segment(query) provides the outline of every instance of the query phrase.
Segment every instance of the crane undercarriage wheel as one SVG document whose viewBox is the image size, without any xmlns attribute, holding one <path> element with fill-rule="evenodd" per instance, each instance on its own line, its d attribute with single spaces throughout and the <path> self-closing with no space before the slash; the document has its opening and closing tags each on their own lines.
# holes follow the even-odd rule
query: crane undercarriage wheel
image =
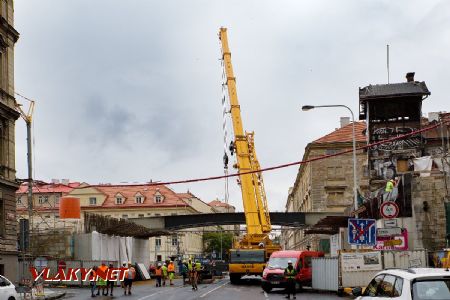
<svg viewBox="0 0 450 300">
<path fill-rule="evenodd" d="M 230 280 L 231 284 L 238 284 L 241 278 L 241 275 L 237 274 L 230 274 Z"/>
</svg>

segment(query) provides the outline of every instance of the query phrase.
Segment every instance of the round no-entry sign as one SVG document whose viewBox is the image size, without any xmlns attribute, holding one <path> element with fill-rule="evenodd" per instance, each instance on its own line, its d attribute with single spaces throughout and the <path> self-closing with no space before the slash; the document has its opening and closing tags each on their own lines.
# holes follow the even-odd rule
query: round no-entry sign
<svg viewBox="0 0 450 300">
<path fill-rule="evenodd" d="M 383 203 L 380 208 L 380 212 L 383 218 L 392 219 L 390 218 L 395 218 L 397 217 L 399 213 L 399 209 L 398 205 L 394 202 L 389 201 Z"/>
</svg>

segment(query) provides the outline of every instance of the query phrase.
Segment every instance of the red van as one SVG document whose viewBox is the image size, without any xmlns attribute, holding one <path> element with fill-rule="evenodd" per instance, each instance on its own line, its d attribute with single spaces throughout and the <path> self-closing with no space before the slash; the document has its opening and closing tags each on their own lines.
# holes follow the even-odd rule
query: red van
<svg viewBox="0 0 450 300">
<path fill-rule="evenodd" d="M 323 257 L 325 253 L 314 251 L 293 251 L 289 250 L 287 251 L 277 251 L 272 254 L 263 272 L 261 284 L 264 291 L 269 292 L 274 288 L 286 288 L 286 281 L 284 277 L 284 271 L 288 265 L 288 261 L 292 261 L 293 266 L 297 271 L 296 281 L 299 286 L 310 286 L 312 279 L 312 270 L 311 257 Z"/>
</svg>

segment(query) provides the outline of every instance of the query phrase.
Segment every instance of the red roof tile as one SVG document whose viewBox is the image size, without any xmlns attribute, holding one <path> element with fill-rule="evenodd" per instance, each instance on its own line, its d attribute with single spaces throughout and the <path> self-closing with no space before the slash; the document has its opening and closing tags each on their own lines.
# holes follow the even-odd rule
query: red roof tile
<svg viewBox="0 0 450 300">
<path fill-rule="evenodd" d="M 232 206 L 224 202 L 218 201 L 220 200 L 214 200 L 210 202 L 207 204 L 213 207 L 230 207 Z"/>
<path fill-rule="evenodd" d="M 352 123 L 351 123 L 341 128 L 339 128 L 332 132 L 312 142 L 313 144 L 317 144 L 347 142 L 352 142 Z M 355 130 L 356 142 L 367 142 L 366 136 L 362 133 L 366 128 L 366 122 L 355 122 Z"/>
<path fill-rule="evenodd" d="M 78 182 L 72 182 L 67 185 L 58 183 L 59 184 L 47 183 L 37 183 L 35 182 L 32 190 L 33 194 L 44 194 L 57 193 L 61 193 L 64 195 L 68 193 L 82 184 Z M 28 183 L 22 183 L 19 188 L 16 192 L 16 194 L 26 194 L 28 191 Z"/>
<path fill-rule="evenodd" d="M 136 207 L 172 207 L 177 206 L 183 207 L 185 206 L 190 206 L 182 200 L 173 190 L 163 185 L 154 186 L 142 184 L 144 185 L 93 185 L 85 187 L 80 187 L 80 189 L 92 187 L 105 194 L 106 198 L 102 206 L 100 207 L 110 207 L 120 208 L 125 207 L 129 208 Z M 159 192 L 164 198 L 162 203 L 155 203 L 154 196 Z M 122 204 L 115 204 L 115 199 L 118 194 L 122 195 L 124 199 Z M 143 203 L 135 203 L 135 197 L 138 193 L 144 197 Z"/>
</svg>

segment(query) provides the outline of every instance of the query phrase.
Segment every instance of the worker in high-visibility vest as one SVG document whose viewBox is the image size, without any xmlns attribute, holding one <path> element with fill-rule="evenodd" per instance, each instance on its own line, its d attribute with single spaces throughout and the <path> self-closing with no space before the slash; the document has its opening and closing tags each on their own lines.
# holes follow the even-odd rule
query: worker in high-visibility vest
<svg viewBox="0 0 450 300">
<path fill-rule="evenodd" d="M 131 295 L 131 291 L 132 283 L 134 279 L 136 274 L 136 271 L 132 264 L 130 260 L 128 263 L 128 268 L 125 272 L 124 285 L 124 295 L 127 295 L 127 291 L 128 291 L 128 295 Z"/>
<path fill-rule="evenodd" d="M 294 295 L 293 296 L 293 299 L 296 299 L 296 283 L 295 279 L 296 279 L 297 272 L 293 266 L 293 264 L 291 260 L 289 260 L 288 263 L 288 267 L 284 270 L 284 275 L 287 281 L 287 289 L 286 287 L 287 294 L 286 298 L 290 299 L 290 294 Z"/>
<path fill-rule="evenodd" d="M 162 285 L 164 286 L 166 285 L 166 281 L 168 274 L 167 262 L 166 264 L 165 262 L 162 267 Z"/>
<path fill-rule="evenodd" d="M 158 263 L 158 264 L 155 270 L 156 283 L 156 287 L 161 287 L 162 273 L 161 263 Z"/>
<path fill-rule="evenodd" d="M 171 286 L 174 285 L 173 282 L 174 277 L 175 273 L 175 267 L 172 260 L 171 262 L 170 260 L 168 267 L 169 282 Z"/>
<path fill-rule="evenodd" d="M 385 191 L 386 192 L 392 192 L 394 188 L 395 184 L 395 183 L 394 179 L 389 179 L 386 184 Z"/>
<path fill-rule="evenodd" d="M 102 295 L 105 296 L 105 294 L 107 297 L 108 292 L 106 279 L 99 276 L 98 275 L 97 282 L 97 294 L 95 295 L 99 296 L 100 292 L 100 290 L 102 291 Z M 107 275 L 108 269 L 104 260 L 98 268 L 99 272 L 101 272 L 102 276 Z M 106 291 L 106 295 L 105 292 L 105 290 Z"/>
<path fill-rule="evenodd" d="M 194 270 L 193 265 L 192 260 L 193 259 L 189 258 L 187 265 L 189 276 L 189 281 L 192 286 L 193 288 L 194 286 L 192 285 L 193 283 Z"/>
<path fill-rule="evenodd" d="M 194 291 L 198 290 L 198 286 L 197 286 L 199 274 L 202 269 L 202 266 L 199 260 L 196 260 L 195 264 L 192 267 L 193 272 L 192 281 L 192 288 Z"/>
</svg>

